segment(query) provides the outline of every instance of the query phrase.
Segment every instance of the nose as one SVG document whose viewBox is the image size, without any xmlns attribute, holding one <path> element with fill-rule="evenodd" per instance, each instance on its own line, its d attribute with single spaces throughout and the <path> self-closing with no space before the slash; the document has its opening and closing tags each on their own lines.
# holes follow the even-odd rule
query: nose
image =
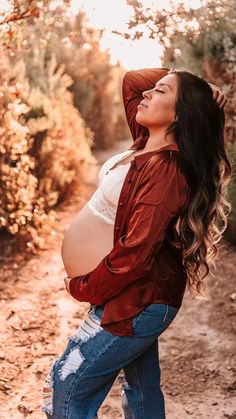
<svg viewBox="0 0 236 419">
<path fill-rule="evenodd" d="M 147 91 L 142 92 L 142 96 L 145 98 L 147 98 L 151 96 L 151 90 L 147 90 Z"/>
</svg>

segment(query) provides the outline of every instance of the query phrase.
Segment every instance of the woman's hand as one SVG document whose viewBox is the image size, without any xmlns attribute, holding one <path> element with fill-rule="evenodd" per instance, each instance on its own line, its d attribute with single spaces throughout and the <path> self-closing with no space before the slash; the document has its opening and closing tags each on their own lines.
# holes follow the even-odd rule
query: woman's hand
<svg viewBox="0 0 236 419">
<path fill-rule="evenodd" d="M 70 294 L 69 284 L 71 279 L 72 278 L 66 277 L 65 276 L 64 280 L 67 292 Z"/>
<path fill-rule="evenodd" d="M 220 108 L 224 108 L 225 104 L 227 103 L 227 99 L 225 95 L 223 93 L 220 88 L 215 85 L 208 83 L 211 88 L 213 92 L 213 97 L 216 101 Z"/>
</svg>

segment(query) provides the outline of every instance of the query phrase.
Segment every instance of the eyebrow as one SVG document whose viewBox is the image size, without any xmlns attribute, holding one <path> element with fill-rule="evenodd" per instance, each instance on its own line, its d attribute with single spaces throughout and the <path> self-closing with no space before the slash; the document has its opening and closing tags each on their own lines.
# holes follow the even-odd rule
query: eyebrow
<svg viewBox="0 0 236 419">
<path fill-rule="evenodd" d="M 170 90 L 174 91 L 173 90 L 170 86 L 170 85 L 162 83 L 159 83 L 159 86 L 164 85 L 164 86 L 168 86 L 170 89 Z M 158 87 L 156 83 L 155 87 Z"/>
</svg>

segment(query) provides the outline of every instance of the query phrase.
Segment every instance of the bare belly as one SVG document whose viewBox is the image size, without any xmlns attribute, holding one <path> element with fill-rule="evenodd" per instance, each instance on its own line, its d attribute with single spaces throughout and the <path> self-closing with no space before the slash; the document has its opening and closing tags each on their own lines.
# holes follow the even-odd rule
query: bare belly
<svg viewBox="0 0 236 419">
<path fill-rule="evenodd" d="M 105 222 L 103 219 L 94 214 L 86 204 L 74 219 L 72 223 L 65 233 L 62 244 L 61 252 L 62 258 L 67 275 L 71 277 L 79 275 L 83 275 L 94 269 L 111 250 L 113 247 L 113 234 L 114 226 Z"/>
</svg>

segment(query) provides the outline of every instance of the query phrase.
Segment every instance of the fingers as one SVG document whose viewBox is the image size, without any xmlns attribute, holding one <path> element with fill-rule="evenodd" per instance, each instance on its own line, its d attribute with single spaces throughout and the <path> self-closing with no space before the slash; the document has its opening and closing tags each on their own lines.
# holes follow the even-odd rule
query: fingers
<svg viewBox="0 0 236 419">
<path fill-rule="evenodd" d="M 227 103 L 227 99 L 225 95 L 223 93 L 217 86 L 210 83 L 209 84 L 211 88 L 213 93 L 213 97 L 216 101 L 220 108 L 224 108 L 225 104 Z"/>
<path fill-rule="evenodd" d="M 219 90 L 215 88 L 213 90 L 213 98 L 217 101 L 218 98 L 220 94 L 220 90 Z"/>
<path fill-rule="evenodd" d="M 227 103 L 227 99 L 225 95 L 219 90 L 214 90 L 213 95 L 213 97 L 216 101 L 220 108 L 224 108 L 225 104 Z"/>
<path fill-rule="evenodd" d="M 218 103 L 220 108 L 222 108 L 220 109 L 224 108 L 224 106 L 225 106 L 227 102 L 227 99 L 223 94 L 222 97 L 220 101 L 220 103 Z"/>
</svg>

